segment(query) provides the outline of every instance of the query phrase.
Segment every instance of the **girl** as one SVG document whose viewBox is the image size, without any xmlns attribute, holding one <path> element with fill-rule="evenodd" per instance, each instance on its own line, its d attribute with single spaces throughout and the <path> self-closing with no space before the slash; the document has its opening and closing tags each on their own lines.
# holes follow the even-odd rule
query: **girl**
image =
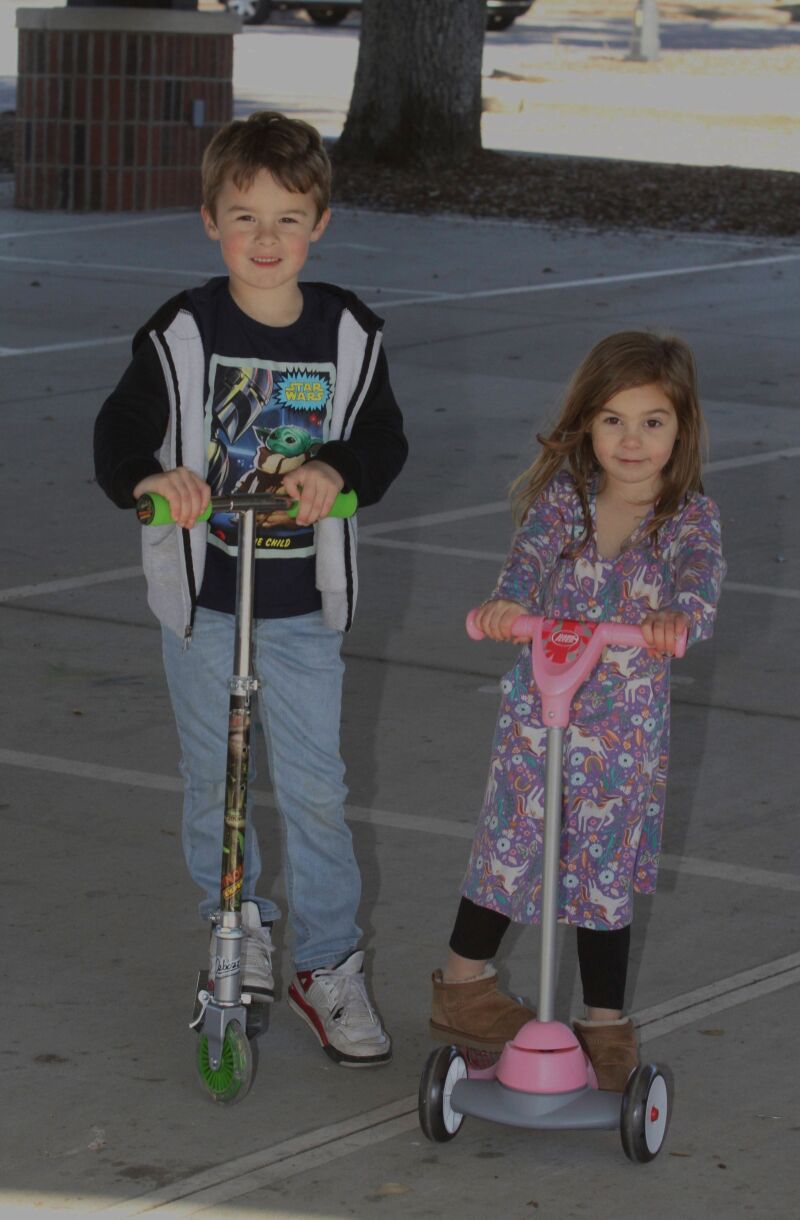
<svg viewBox="0 0 800 1220">
<path fill-rule="evenodd" d="M 632 1020 L 623 1017 L 633 892 L 650 893 L 655 889 L 663 815 L 669 740 L 669 662 L 678 633 L 687 625 L 690 643 L 711 636 L 724 571 L 718 508 L 703 495 L 700 478 L 702 425 L 692 353 L 681 340 L 625 331 L 602 340 L 588 355 L 571 381 L 560 417 L 535 462 L 512 486 L 512 503 L 519 528 L 493 594 L 478 611 L 475 625 L 493 640 L 510 640 L 512 623 L 520 614 L 641 624 L 649 648 L 608 648 L 594 672 L 574 698 L 565 740 L 559 919 L 575 926 L 586 1017 L 573 1025 L 604 1089 L 621 1091 L 639 1058 Z M 545 738 L 539 694 L 532 685 L 529 647 L 504 679 L 487 788 L 444 971 L 434 972 L 431 1029 L 437 1039 L 497 1051 L 534 1013 L 497 990 L 492 960 L 509 922 L 538 923 L 540 907 Z"/>
</svg>

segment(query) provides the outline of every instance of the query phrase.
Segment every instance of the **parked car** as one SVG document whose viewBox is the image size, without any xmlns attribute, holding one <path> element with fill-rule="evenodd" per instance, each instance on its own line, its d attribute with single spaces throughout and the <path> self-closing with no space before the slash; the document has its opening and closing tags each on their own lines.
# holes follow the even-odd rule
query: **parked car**
<svg viewBox="0 0 800 1220">
<path fill-rule="evenodd" d="M 241 17 L 245 25 L 264 24 L 273 10 L 284 10 L 305 9 L 312 21 L 320 26 L 334 26 L 344 20 L 351 10 L 361 9 L 362 0 L 349 0 L 345 3 L 330 3 L 326 0 L 224 0 L 229 11 Z M 487 29 L 496 31 L 509 28 L 516 18 L 526 13 L 532 6 L 534 0 L 487 0 Z"/>
</svg>

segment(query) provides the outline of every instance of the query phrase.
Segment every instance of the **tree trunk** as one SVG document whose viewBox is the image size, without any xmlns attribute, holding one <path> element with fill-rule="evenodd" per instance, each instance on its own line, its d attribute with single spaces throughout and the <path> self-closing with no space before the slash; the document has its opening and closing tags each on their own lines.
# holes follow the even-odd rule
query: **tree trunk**
<svg viewBox="0 0 800 1220">
<path fill-rule="evenodd" d="M 456 162 L 481 150 L 481 67 L 485 22 L 485 0 L 364 0 L 358 62 L 347 121 L 335 151 L 335 159 L 393 164 Z"/>
</svg>

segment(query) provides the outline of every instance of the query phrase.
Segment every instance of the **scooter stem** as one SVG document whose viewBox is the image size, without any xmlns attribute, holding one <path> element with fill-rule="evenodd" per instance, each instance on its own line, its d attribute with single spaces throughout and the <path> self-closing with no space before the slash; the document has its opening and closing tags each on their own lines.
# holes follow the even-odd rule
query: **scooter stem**
<svg viewBox="0 0 800 1220">
<path fill-rule="evenodd" d="M 239 515 L 236 608 L 236 623 L 234 665 L 234 676 L 239 677 L 251 677 L 253 602 L 253 590 L 255 566 L 254 538 L 255 526 L 255 511 L 251 508 L 241 510 Z"/>
<path fill-rule="evenodd" d="M 244 837 L 246 829 L 251 713 L 251 696 L 258 686 L 252 672 L 253 591 L 255 567 L 254 541 L 255 531 L 255 508 L 246 508 L 239 511 L 237 579 L 233 674 L 230 681 L 228 752 L 220 894 L 220 912 L 240 913 L 241 909 L 244 863 Z"/>
<path fill-rule="evenodd" d="M 556 941 L 560 858 L 563 750 L 564 727 L 552 726 L 547 729 L 544 818 L 544 847 L 542 873 L 541 935 L 538 1019 L 543 1022 L 553 1021 L 555 1012 L 556 968 Z"/>
</svg>

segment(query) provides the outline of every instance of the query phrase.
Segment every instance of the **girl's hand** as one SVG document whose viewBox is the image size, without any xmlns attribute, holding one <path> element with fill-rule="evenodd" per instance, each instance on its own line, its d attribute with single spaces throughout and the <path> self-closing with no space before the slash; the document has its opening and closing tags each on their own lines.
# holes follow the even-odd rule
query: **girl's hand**
<svg viewBox="0 0 800 1220">
<path fill-rule="evenodd" d="M 652 657 L 662 658 L 674 655 L 675 651 L 676 639 L 689 625 L 689 618 L 684 612 L 672 610 L 659 610 L 648 613 L 641 625 L 642 632 L 649 646 L 647 650 Z"/>
<path fill-rule="evenodd" d="M 179 527 L 188 529 L 195 525 L 198 517 L 206 508 L 210 500 L 211 490 L 208 484 L 196 473 L 184 467 L 180 467 L 173 470 L 146 477 L 137 484 L 133 492 L 135 500 L 145 493 L 158 493 L 168 500 L 172 517 Z"/>
<path fill-rule="evenodd" d="M 512 625 L 518 617 L 530 613 L 529 609 L 513 601 L 502 599 L 492 599 L 482 604 L 475 614 L 475 626 L 487 637 L 496 641 L 510 641 L 514 638 L 511 632 Z"/>
<path fill-rule="evenodd" d="M 283 476 L 282 487 L 291 500 L 300 501 L 295 523 L 299 525 L 311 525 L 328 514 L 338 493 L 344 486 L 344 479 L 334 468 L 322 461 L 313 460 Z"/>
</svg>

